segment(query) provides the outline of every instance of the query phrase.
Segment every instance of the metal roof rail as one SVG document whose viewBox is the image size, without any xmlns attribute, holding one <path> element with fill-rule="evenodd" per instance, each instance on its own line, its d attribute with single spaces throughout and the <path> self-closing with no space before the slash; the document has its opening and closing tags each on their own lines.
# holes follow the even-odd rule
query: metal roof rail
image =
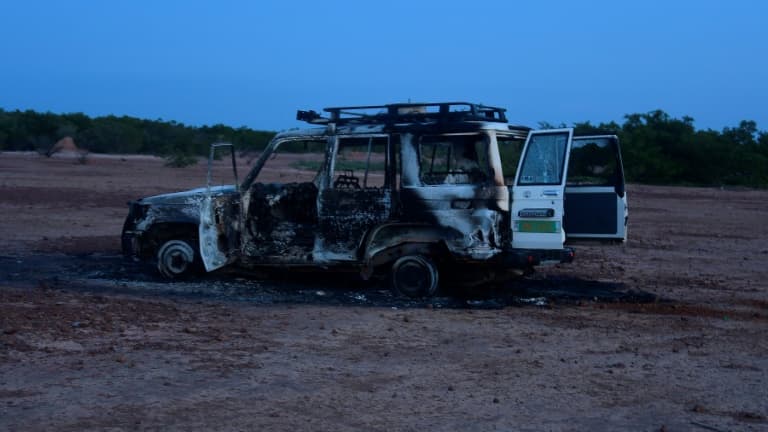
<svg viewBox="0 0 768 432">
<path fill-rule="evenodd" d="M 505 113 L 506 109 L 465 102 L 442 102 L 438 103 L 401 103 L 382 105 L 335 107 L 326 108 L 323 110 L 331 115 L 324 117 L 315 111 L 297 111 L 297 119 L 312 124 L 324 124 L 333 123 L 337 125 L 352 124 L 397 124 L 414 123 L 480 121 L 507 122 Z"/>
</svg>

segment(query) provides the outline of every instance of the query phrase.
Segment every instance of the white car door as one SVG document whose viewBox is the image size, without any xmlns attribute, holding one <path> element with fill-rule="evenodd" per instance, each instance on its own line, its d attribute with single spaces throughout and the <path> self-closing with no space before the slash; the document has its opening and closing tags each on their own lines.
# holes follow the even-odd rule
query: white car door
<svg viewBox="0 0 768 432">
<path fill-rule="evenodd" d="M 574 136 L 570 154 L 565 193 L 565 213 L 564 226 L 567 242 L 573 244 L 583 241 L 622 242 L 626 240 L 627 234 L 628 209 L 624 175 L 618 137 L 613 135 Z"/>
<path fill-rule="evenodd" d="M 531 131 L 528 136 L 523 150 L 512 191 L 512 205 L 511 209 L 512 227 L 512 246 L 516 249 L 558 250 L 563 248 L 565 237 L 563 226 L 565 181 L 567 174 L 568 160 L 574 131 L 568 128 L 547 130 Z"/>
</svg>

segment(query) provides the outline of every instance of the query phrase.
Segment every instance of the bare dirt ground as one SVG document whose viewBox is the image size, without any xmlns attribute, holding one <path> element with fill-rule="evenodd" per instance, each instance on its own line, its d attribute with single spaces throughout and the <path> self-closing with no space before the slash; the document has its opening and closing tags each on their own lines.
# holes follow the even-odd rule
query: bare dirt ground
<svg viewBox="0 0 768 432">
<path fill-rule="evenodd" d="M 119 237 L 128 199 L 202 185 L 205 164 L 183 169 L 167 168 L 156 158 L 90 156 L 84 166 L 72 158 L 5 153 L 0 157 L 0 430 L 415 430 L 516 430 L 747 431 L 768 430 L 768 191 L 630 186 L 630 241 L 623 247 L 580 246 L 574 264 L 542 269 L 530 278 L 488 292 L 413 302 L 395 298 L 380 284 L 364 284 L 348 278 L 316 273 L 303 279 L 282 273 L 254 278 L 230 273 L 207 275 L 196 282 L 166 283 L 155 276 L 151 268 L 124 261 L 119 254 Z"/>
</svg>

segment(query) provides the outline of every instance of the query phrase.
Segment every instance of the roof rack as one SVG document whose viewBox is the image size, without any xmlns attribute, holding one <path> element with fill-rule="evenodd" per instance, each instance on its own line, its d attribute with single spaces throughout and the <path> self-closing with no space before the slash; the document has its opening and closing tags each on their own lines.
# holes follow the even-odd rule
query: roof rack
<svg viewBox="0 0 768 432">
<path fill-rule="evenodd" d="M 297 119 L 312 124 L 324 124 L 333 123 L 337 125 L 352 124 L 392 124 L 415 123 L 444 122 L 478 121 L 507 122 L 505 113 L 506 109 L 465 102 L 442 102 L 440 103 L 402 103 L 382 105 L 340 107 L 323 108 L 330 116 L 323 117 L 315 111 L 297 111 Z"/>
</svg>

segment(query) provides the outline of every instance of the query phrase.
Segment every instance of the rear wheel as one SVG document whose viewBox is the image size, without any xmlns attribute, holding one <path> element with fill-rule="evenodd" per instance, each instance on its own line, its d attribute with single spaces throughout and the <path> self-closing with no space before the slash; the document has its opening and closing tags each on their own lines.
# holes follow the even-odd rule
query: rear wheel
<svg viewBox="0 0 768 432">
<path fill-rule="evenodd" d="M 164 243 L 158 251 L 157 258 L 158 271 L 164 276 L 171 279 L 181 278 L 190 275 L 195 270 L 195 252 L 190 242 L 183 240 L 169 240 Z"/>
<path fill-rule="evenodd" d="M 438 285 L 438 269 L 432 260 L 422 255 L 407 255 L 396 260 L 392 267 L 391 274 L 391 281 L 393 289 L 398 293 L 414 298 L 421 297 L 429 297 L 436 293 Z"/>
</svg>

